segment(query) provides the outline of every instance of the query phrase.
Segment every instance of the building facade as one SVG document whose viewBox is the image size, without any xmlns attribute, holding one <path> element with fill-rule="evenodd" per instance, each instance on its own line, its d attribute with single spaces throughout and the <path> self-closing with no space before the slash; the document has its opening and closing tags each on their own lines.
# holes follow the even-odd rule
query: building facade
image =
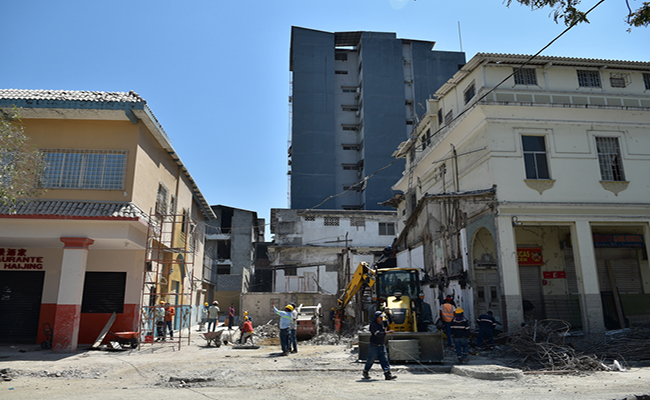
<svg viewBox="0 0 650 400">
<path fill-rule="evenodd" d="M 74 351 L 79 344 L 93 344 L 112 314 L 117 315 L 110 331 L 133 331 L 147 334 L 147 319 L 152 307 L 163 300 L 176 308 L 176 327 L 195 318 L 195 308 L 204 301 L 202 269 L 203 249 L 203 222 L 215 217 L 191 176 L 172 147 L 169 139 L 144 100 L 134 92 L 123 93 L 0 89 L 0 108 L 18 108 L 25 132 L 34 146 L 43 152 L 46 166 L 43 182 L 46 192 L 37 199 L 24 199 L 14 207 L 3 206 L 0 210 L 0 286 L 3 300 L 0 304 L 0 341 L 35 343 L 47 341 L 44 326 L 54 333 L 50 344 L 55 351 Z"/>
<path fill-rule="evenodd" d="M 562 319 L 590 334 L 650 322 L 650 274 L 647 251 L 650 240 L 650 203 L 648 199 L 650 156 L 650 63 L 553 57 L 531 57 L 519 55 L 477 54 L 427 102 L 427 112 L 410 139 L 401 144 L 395 156 L 407 159 L 402 178 L 392 187 L 401 193 L 391 200 L 400 214 L 398 248 L 403 263 L 413 260 L 426 266 L 433 295 L 438 301 L 449 293 L 474 317 L 491 308 L 510 330 L 529 319 Z"/>
<path fill-rule="evenodd" d="M 301 210 L 289 209 L 271 209 L 271 233 L 275 235 L 273 244 L 267 247 L 273 271 L 273 293 L 315 293 L 331 295 L 337 298 L 345 288 L 360 262 L 365 262 L 372 265 L 384 254 L 384 250 L 392 244 L 396 237 L 396 211 Z M 346 315 L 353 315 L 360 310 L 351 308 Z M 356 303 L 357 309 L 362 305 Z"/>
<path fill-rule="evenodd" d="M 219 301 L 222 309 L 226 308 L 230 303 L 234 303 L 239 310 L 240 294 L 251 291 L 255 269 L 255 258 L 256 244 L 264 241 L 264 219 L 258 219 L 256 212 L 220 205 L 210 206 L 216 217 L 216 220 L 209 222 L 206 228 L 205 252 L 212 261 L 212 272 L 216 283 L 214 299 Z"/>
<path fill-rule="evenodd" d="M 292 118 L 291 141 L 289 150 L 291 209 L 305 209 L 384 210 L 389 208 L 379 204 L 393 196 L 390 187 L 400 176 L 404 162 L 392 158 L 391 154 L 399 143 L 407 139 L 424 110 L 425 101 L 465 63 L 465 54 L 460 52 L 433 51 L 434 42 L 403 39 L 397 39 L 395 33 L 369 32 L 341 32 L 333 33 L 292 27 L 290 69 L 292 73 L 292 92 L 291 96 Z"/>
</svg>

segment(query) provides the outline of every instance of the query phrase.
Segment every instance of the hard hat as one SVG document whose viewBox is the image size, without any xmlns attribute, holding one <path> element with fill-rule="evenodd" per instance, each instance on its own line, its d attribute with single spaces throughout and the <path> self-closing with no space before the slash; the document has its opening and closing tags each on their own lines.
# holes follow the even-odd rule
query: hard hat
<svg viewBox="0 0 650 400">
<path fill-rule="evenodd" d="M 293 311 L 294 307 L 290 304 L 289 304 L 284 308 L 291 310 L 289 311 Z"/>
<path fill-rule="evenodd" d="M 461 308 L 459 307 L 455 309 L 454 313 L 457 314 L 463 313 L 465 311 Z"/>
<path fill-rule="evenodd" d="M 245 312 L 244 310 L 244 315 L 248 315 L 249 312 L 246 310 Z"/>
<path fill-rule="evenodd" d="M 218 304 L 218 301 L 213 301 L 213 304 L 216 305 Z"/>
<path fill-rule="evenodd" d="M 165 301 L 164 300 L 160 300 L 160 304 L 165 304 Z"/>
<path fill-rule="evenodd" d="M 206 302 L 203 304 L 206 306 L 210 305 Z"/>
</svg>

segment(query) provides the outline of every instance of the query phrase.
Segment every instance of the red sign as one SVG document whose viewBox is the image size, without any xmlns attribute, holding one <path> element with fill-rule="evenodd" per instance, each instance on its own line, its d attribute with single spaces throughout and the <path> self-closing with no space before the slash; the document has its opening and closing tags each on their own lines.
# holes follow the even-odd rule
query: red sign
<svg viewBox="0 0 650 400">
<path fill-rule="evenodd" d="M 544 271 L 543 274 L 543 278 L 546 279 L 565 279 L 566 277 L 566 272 L 564 271 Z"/>
<path fill-rule="evenodd" d="M 542 251 L 541 247 L 521 247 L 517 249 L 518 261 L 518 265 L 531 266 L 539 266 L 543 265 Z"/>
</svg>

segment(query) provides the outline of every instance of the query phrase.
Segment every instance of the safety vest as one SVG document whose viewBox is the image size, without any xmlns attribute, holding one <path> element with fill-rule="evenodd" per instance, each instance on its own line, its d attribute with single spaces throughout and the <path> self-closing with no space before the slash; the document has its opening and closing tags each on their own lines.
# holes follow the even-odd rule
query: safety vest
<svg viewBox="0 0 650 400">
<path fill-rule="evenodd" d="M 450 303 L 445 303 L 442 305 L 441 312 L 441 316 L 444 322 L 449 322 L 453 319 L 455 307 Z"/>
</svg>

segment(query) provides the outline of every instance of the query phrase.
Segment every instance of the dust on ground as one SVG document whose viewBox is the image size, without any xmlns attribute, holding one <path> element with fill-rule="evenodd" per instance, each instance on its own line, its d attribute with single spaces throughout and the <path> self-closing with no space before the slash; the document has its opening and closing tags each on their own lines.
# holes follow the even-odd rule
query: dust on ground
<svg viewBox="0 0 650 400">
<path fill-rule="evenodd" d="M 255 347 L 236 348 L 239 331 L 223 332 L 220 347 L 209 346 L 200 333 L 193 331 L 182 342 L 144 343 L 137 349 L 118 351 L 81 349 L 74 354 L 56 354 L 35 346 L 0 346 L 0 398 L 5 399 L 149 399 L 172 398 L 176 400 L 204 398 L 221 399 L 225 396 L 244 396 L 248 399 L 266 399 L 278 396 L 287 399 L 352 398 L 357 399 L 383 397 L 403 399 L 433 397 L 438 399 L 470 398 L 575 400 L 579 399 L 628 400 L 650 394 L 650 365 L 625 363 L 625 371 L 557 371 L 549 373 L 532 370 L 518 380 L 489 381 L 449 373 L 456 357 L 453 349 L 445 348 L 445 360 L 442 364 L 422 365 L 415 363 L 392 365 L 392 372 L 399 378 L 395 381 L 384 381 L 379 364 L 373 366 L 370 373 L 373 379 L 368 381 L 361 379 L 362 362 L 358 361 L 357 342 L 353 335 L 339 335 L 329 332 L 299 343 L 299 353 L 281 356 L 277 325 L 267 324 L 256 327 Z M 493 350 L 473 350 L 469 364 L 479 366 L 508 366 L 521 358 L 511 353 L 507 345 L 499 345 Z"/>
</svg>

